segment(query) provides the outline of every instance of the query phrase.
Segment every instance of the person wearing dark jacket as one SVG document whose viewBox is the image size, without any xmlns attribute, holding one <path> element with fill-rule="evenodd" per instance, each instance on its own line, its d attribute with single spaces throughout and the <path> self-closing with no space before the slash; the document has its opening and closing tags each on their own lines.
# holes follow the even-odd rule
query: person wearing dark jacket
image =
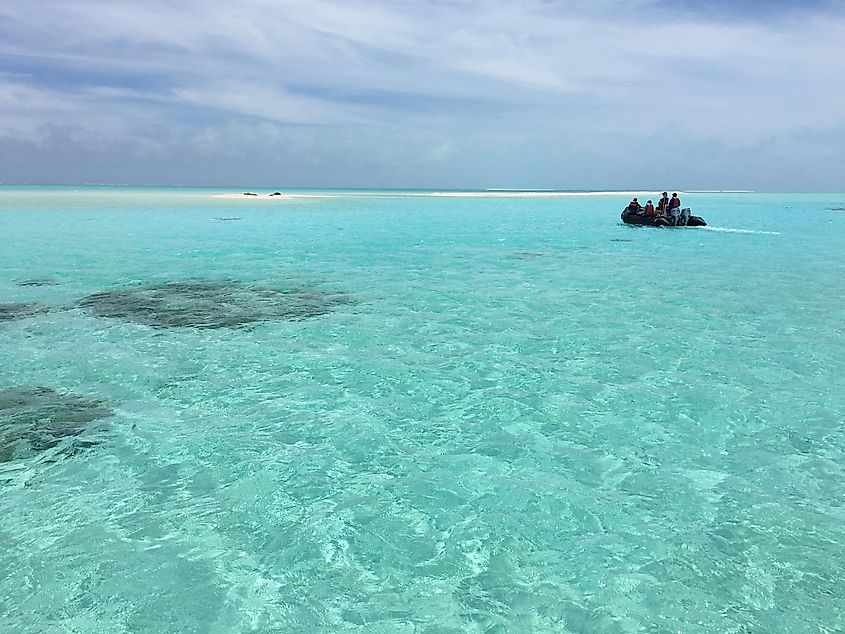
<svg viewBox="0 0 845 634">
<path fill-rule="evenodd" d="M 669 200 L 668 193 L 664 191 L 661 198 L 658 203 L 657 210 L 658 214 L 662 215 L 666 213 L 668 209 Z"/>
</svg>

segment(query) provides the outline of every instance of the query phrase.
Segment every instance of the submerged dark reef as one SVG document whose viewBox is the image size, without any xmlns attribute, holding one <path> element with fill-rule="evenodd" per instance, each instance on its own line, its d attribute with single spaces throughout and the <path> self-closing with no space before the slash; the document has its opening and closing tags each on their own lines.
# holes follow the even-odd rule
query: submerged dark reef
<svg viewBox="0 0 845 634">
<path fill-rule="evenodd" d="M 35 287 L 54 286 L 58 284 L 56 281 L 50 279 L 44 278 L 34 278 L 22 280 L 17 282 L 17 286 L 26 287 Z"/>
<path fill-rule="evenodd" d="M 91 313 L 100 317 L 114 318 L 158 328 L 184 327 L 205 328 L 237 327 L 263 321 L 280 320 L 297 321 L 328 314 L 339 306 L 351 302 L 346 294 L 305 287 L 282 289 L 256 287 L 233 281 L 208 281 L 200 280 L 158 284 L 96 293 L 83 298 L 78 304 Z"/>
<path fill-rule="evenodd" d="M 23 386 L 0 389 L 0 463 L 31 457 L 37 453 L 53 448 L 67 438 L 79 436 L 95 420 L 111 416 L 114 412 L 101 402 L 82 398 L 71 394 L 63 394 L 46 387 Z M 74 448 L 94 445 L 94 441 L 74 440 Z"/>
<path fill-rule="evenodd" d="M 0 322 L 26 318 L 39 314 L 47 312 L 50 307 L 36 302 L 20 302 L 18 303 L 0 303 Z"/>
</svg>

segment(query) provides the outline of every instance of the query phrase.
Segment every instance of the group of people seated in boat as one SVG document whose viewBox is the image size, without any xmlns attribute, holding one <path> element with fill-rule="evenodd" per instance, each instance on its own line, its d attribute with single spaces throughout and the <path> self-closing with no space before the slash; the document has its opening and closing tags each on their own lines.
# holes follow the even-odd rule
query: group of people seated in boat
<svg viewBox="0 0 845 634">
<path fill-rule="evenodd" d="M 686 226 L 690 218 L 690 212 L 689 208 L 682 208 L 680 199 L 677 193 L 673 193 L 672 198 L 669 198 L 667 192 L 663 192 L 662 198 L 660 200 L 656 209 L 650 199 L 644 207 L 640 205 L 637 198 L 633 198 L 626 209 L 626 213 L 649 217 L 653 219 L 644 223 L 646 224 L 657 224 L 661 225 L 668 224 L 672 226 Z"/>
<path fill-rule="evenodd" d="M 628 211 L 637 214 L 643 214 L 654 216 L 676 216 L 679 212 L 672 212 L 676 209 L 680 211 L 681 203 L 677 193 L 673 193 L 671 199 L 668 196 L 667 192 L 663 192 L 656 209 L 651 200 L 648 200 L 644 208 L 635 196 L 628 205 Z"/>
</svg>

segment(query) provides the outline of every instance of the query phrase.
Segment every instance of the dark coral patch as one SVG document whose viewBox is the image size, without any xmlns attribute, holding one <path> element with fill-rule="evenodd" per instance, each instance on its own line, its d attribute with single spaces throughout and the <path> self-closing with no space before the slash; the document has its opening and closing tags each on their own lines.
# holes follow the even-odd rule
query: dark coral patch
<svg viewBox="0 0 845 634">
<path fill-rule="evenodd" d="M 0 321 L 8 321 L 16 319 L 22 319 L 46 312 L 49 310 L 47 306 L 34 302 L 21 302 L 19 303 L 4 303 L 0 304 Z"/>
<path fill-rule="evenodd" d="M 80 301 L 81 306 L 96 316 L 120 319 L 157 328 L 183 327 L 206 328 L 238 327 L 258 322 L 276 320 L 298 321 L 327 314 L 350 301 L 345 294 L 308 288 L 276 289 L 250 286 L 238 282 L 188 281 L 145 286 L 121 290 L 108 291 L 87 296 Z"/>
<path fill-rule="evenodd" d="M 528 259 L 541 258 L 546 256 L 546 253 L 536 252 L 518 252 L 514 254 L 513 253 L 513 257 L 520 259 Z"/>
<path fill-rule="evenodd" d="M 113 415 L 112 410 L 99 401 L 84 399 L 71 394 L 63 394 L 46 387 L 23 386 L 0 390 L 0 463 L 12 460 L 29 458 L 38 453 L 55 447 L 67 439 L 77 437 L 85 431 L 90 422 Z M 75 439 L 72 446 L 83 447 L 94 443 Z"/>
</svg>

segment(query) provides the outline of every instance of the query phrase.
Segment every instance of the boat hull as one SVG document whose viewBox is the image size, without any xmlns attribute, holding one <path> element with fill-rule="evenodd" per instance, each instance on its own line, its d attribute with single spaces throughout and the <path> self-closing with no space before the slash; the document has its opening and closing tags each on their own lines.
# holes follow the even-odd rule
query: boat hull
<svg viewBox="0 0 845 634">
<path fill-rule="evenodd" d="M 685 226 L 689 227 L 706 226 L 704 219 L 698 216 L 690 215 L 686 225 L 675 225 L 672 218 L 668 217 L 648 215 L 643 213 L 635 213 L 626 209 L 621 213 L 621 218 L 624 223 L 634 225 L 658 227 L 664 227 Z"/>
</svg>

